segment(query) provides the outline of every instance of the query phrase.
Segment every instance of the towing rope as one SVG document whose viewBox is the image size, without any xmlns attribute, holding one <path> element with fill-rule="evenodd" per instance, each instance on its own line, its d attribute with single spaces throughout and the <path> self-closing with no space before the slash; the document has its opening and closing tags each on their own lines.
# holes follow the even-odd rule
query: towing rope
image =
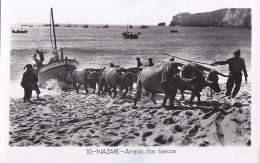
<svg viewBox="0 0 260 163">
<path fill-rule="evenodd" d="M 185 59 L 171 55 L 167 53 L 163 53 L 161 54 L 165 55 L 175 58 L 189 62 L 197 63 L 201 64 L 210 65 L 211 67 L 211 64 L 203 62 L 192 61 L 190 60 Z"/>
</svg>

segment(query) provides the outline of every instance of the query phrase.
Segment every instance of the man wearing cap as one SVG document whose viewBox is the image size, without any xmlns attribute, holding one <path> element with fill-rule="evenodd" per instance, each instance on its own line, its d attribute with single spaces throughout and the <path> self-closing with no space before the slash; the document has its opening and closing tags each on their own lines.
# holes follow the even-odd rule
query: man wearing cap
<svg viewBox="0 0 260 163">
<path fill-rule="evenodd" d="M 154 59 L 150 58 L 147 60 L 149 61 L 148 65 L 149 67 L 154 66 L 154 63 L 151 61 Z"/>
<path fill-rule="evenodd" d="M 136 58 L 137 62 L 137 67 L 141 67 L 142 65 L 141 60 L 140 62 L 140 58 Z"/>
<path fill-rule="evenodd" d="M 245 78 L 245 82 L 247 82 L 247 78 L 248 76 L 244 59 L 240 57 L 241 53 L 240 54 L 240 49 L 237 49 L 237 50 L 233 52 L 234 56 L 235 57 L 230 58 L 225 61 L 217 61 L 211 64 L 213 66 L 220 65 L 224 65 L 228 64 L 229 66 L 229 76 L 226 85 L 226 90 L 227 88 L 225 95 L 227 96 L 231 96 L 233 99 L 237 94 L 239 92 L 242 80 L 242 72 L 241 74 L 242 70 Z M 233 92 L 232 92 L 232 90 L 235 83 L 235 86 Z M 232 93 L 232 95 L 231 95 L 231 91 Z"/>
<path fill-rule="evenodd" d="M 37 99 L 39 99 L 40 90 L 39 89 L 37 84 L 38 80 L 38 79 L 37 75 L 33 73 L 32 65 L 31 64 L 27 64 L 24 68 L 25 70 L 26 68 L 26 70 L 23 75 L 22 82 L 21 80 L 21 85 L 24 89 L 24 96 L 23 98 L 24 102 L 29 101 L 30 101 L 30 99 L 32 95 L 32 91 L 35 90 L 37 94 Z"/>
</svg>

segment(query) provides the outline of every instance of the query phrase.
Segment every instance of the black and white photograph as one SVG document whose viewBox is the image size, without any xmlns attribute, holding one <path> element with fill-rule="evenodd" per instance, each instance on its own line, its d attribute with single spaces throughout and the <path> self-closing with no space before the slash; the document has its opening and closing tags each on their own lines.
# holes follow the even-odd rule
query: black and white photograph
<svg viewBox="0 0 260 163">
<path fill-rule="evenodd" d="M 4 155 L 0 157 L 0 162 L 14 163 L 36 161 L 27 157 L 19 160 L 19 151 L 33 150 L 38 148 L 46 150 L 52 149 L 59 150 L 71 148 L 85 150 L 85 162 L 95 162 L 89 151 L 96 154 L 105 148 L 111 150 L 109 154 L 119 153 L 125 159 L 121 162 L 149 162 L 141 157 L 149 157 L 147 151 L 152 150 L 161 157 L 171 157 L 173 162 L 191 161 L 200 162 L 207 160 L 195 155 L 196 159 L 180 157 L 189 157 L 189 153 L 184 149 L 198 149 L 201 157 L 204 150 L 210 152 L 212 156 L 217 155 L 212 150 L 221 148 L 231 153 L 227 162 L 239 162 L 231 152 L 237 148 L 245 150 L 245 155 L 251 151 L 253 158 L 244 157 L 240 162 L 259 162 L 259 142 L 253 134 L 259 134 L 259 130 L 253 130 L 257 125 L 257 104 L 257 99 L 254 95 L 257 88 L 253 86 L 257 79 L 257 50 L 255 43 L 259 40 L 255 28 L 259 22 L 259 8 L 255 7 L 260 1 L 231 0 L 227 1 L 205 0 L 194 1 L 160 0 L 111 0 L 107 1 L 95 0 L 38 0 L 11 0 L 2 2 L 1 55 L 1 88 L 6 94 L 2 93 L 3 99 L 4 126 L 0 136 Z M 66 160 L 49 160 L 45 158 L 40 162 L 66 162 Z M 130 155 L 139 154 L 137 158 L 126 159 Z M 15 160 L 11 151 L 18 155 Z M 111 157 L 107 162 L 113 162 Z M 257 147 L 256 151 L 252 152 Z"/>
</svg>

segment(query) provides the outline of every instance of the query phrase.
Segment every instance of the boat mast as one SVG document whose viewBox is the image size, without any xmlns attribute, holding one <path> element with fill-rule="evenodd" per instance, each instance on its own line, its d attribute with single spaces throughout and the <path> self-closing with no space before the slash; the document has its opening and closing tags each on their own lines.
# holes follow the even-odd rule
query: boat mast
<svg viewBox="0 0 260 163">
<path fill-rule="evenodd" d="M 128 22 L 127 24 L 127 34 L 128 32 Z"/>
<path fill-rule="evenodd" d="M 55 49 L 57 49 L 56 40 L 55 28 L 53 14 L 53 10 L 51 7 L 51 15 L 53 28 L 54 39 L 54 43 Z"/>
</svg>

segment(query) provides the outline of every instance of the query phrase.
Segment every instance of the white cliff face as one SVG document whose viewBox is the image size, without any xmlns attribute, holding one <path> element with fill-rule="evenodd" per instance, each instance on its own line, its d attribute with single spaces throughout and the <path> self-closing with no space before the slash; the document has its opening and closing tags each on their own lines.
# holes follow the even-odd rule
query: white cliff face
<svg viewBox="0 0 260 163">
<path fill-rule="evenodd" d="M 231 27 L 236 27 L 251 28 L 251 9 L 245 8 L 237 9 L 232 8 L 230 9 L 223 9 L 205 13 L 189 14 L 185 13 L 181 13 L 177 15 L 173 16 L 173 18 L 170 25 L 192 26 L 210 26 Z"/>
<path fill-rule="evenodd" d="M 248 25 L 248 21 L 247 23 L 249 16 L 251 20 L 251 9 L 227 9 L 225 12 L 224 18 L 223 18 L 222 22 L 227 25 L 231 26 L 235 26 L 236 28 L 236 26 L 243 27 Z M 251 26 L 251 23 L 250 24 Z"/>
</svg>

